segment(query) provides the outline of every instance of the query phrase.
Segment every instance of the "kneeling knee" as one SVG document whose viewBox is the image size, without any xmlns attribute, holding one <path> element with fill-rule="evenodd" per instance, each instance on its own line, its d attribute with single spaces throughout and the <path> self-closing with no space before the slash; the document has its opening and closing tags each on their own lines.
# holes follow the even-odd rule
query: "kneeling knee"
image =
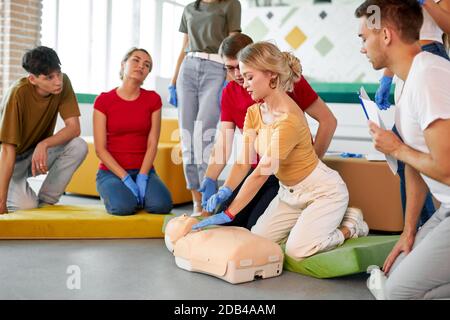
<svg viewBox="0 0 450 320">
<path fill-rule="evenodd" d="M 72 149 L 77 156 L 82 159 L 86 158 L 88 151 L 88 146 L 85 140 L 81 138 L 77 137 L 70 141 L 70 144 Z"/>
<path fill-rule="evenodd" d="M 119 216 L 123 216 L 132 215 L 136 213 L 136 209 L 135 206 L 119 205 L 111 205 L 106 207 L 108 213 L 114 215 Z"/>
<path fill-rule="evenodd" d="M 173 208 L 172 201 L 159 201 L 157 202 L 153 201 L 152 203 L 146 204 L 145 203 L 144 209 L 145 211 L 153 213 L 163 213 L 161 214 L 170 213 L 171 209 Z"/>
<path fill-rule="evenodd" d="M 389 277 L 386 282 L 385 291 L 385 295 L 387 300 L 403 300 L 420 299 L 424 294 L 420 295 L 422 296 L 417 296 L 417 292 L 414 292 L 408 289 L 408 287 L 399 283 L 397 283 L 394 281 L 390 281 Z"/>
</svg>

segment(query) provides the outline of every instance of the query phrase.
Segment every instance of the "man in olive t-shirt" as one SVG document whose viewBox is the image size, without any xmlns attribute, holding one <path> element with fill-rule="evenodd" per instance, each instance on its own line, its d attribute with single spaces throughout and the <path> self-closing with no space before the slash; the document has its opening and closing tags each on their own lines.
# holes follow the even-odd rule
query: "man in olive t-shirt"
<svg viewBox="0 0 450 320">
<path fill-rule="evenodd" d="M 5 95 L 0 106 L 1 119 L 0 124 L 0 214 L 22 209 L 35 208 L 43 204 L 55 204 L 63 193 L 74 172 L 86 157 L 87 151 L 87 144 L 79 137 L 80 131 L 79 118 L 80 114 L 77 101 L 69 79 L 66 75 L 61 72 L 60 61 L 55 51 L 43 45 L 27 52 L 23 57 L 22 66 L 30 74 L 14 83 Z M 41 174 L 47 175 L 37 196 L 29 185 L 26 178 Z M 65 126 L 54 134 L 58 112 L 64 121 Z"/>
</svg>

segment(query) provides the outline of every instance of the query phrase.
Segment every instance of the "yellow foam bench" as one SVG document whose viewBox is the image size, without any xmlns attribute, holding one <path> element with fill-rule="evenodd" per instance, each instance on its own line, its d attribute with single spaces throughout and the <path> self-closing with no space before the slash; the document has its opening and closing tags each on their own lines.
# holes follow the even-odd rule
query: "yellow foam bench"
<svg viewBox="0 0 450 320">
<path fill-rule="evenodd" d="M 157 173 L 160 178 L 168 188 L 172 196 L 172 200 L 174 204 L 186 203 L 192 201 L 191 191 L 187 189 L 182 165 L 178 129 L 178 123 L 177 119 L 162 119 L 160 139 L 158 145 L 157 155 L 154 162 L 154 166 Z M 88 155 L 82 164 L 74 174 L 69 184 L 66 189 L 66 192 L 82 195 L 95 196 L 99 196 L 96 187 L 96 175 L 99 164 L 99 160 L 96 155 L 92 137 L 83 137 L 88 144 Z"/>
<path fill-rule="evenodd" d="M 163 238 L 164 234 L 162 230 L 165 218 L 173 215 L 161 214 L 154 214 L 141 211 L 134 215 L 126 216 L 114 216 L 107 213 L 102 205 L 76 206 L 55 205 L 36 209 L 21 210 L 11 213 L 0 215 L 0 239 L 105 239 L 128 238 Z"/>
</svg>

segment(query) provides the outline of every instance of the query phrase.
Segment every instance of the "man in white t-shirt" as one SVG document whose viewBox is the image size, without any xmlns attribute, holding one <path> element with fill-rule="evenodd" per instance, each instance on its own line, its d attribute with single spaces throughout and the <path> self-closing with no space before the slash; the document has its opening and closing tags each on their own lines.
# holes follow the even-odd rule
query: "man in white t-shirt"
<svg viewBox="0 0 450 320">
<path fill-rule="evenodd" d="M 369 124 L 375 147 L 380 151 L 404 162 L 405 166 L 407 198 L 405 222 L 404 228 L 399 240 L 385 261 L 383 268 L 388 276 L 384 290 L 385 296 L 389 299 L 439 299 L 450 298 L 450 62 L 438 56 L 422 51 L 417 41 L 423 20 L 422 10 L 417 0 L 366 0 L 355 12 L 356 17 L 360 18 L 360 29 L 359 34 L 363 42 L 362 53 L 366 55 L 376 71 L 387 67 L 405 82 L 397 104 L 395 123 L 404 143 L 391 131 L 381 129 L 373 123 Z M 416 232 L 416 226 L 428 189 L 442 205 L 421 229 Z"/>
</svg>

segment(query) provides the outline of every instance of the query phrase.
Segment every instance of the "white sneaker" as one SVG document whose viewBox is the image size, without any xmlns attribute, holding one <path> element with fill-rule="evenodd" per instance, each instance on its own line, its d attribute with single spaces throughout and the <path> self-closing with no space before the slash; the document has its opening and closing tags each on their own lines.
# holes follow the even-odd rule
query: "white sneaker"
<svg viewBox="0 0 450 320">
<path fill-rule="evenodd" d="M 355 238 L 367 236 L 369 232 L 369 228 L 366 222 L 364 221 L 362 211 L 357 208 L 353 208 L 349 207 L 346 212 L 343 218 L 341 225 L 346 227 L 350 229 L 351 234 L 350 238 Z"/>
<path fill-rule="evenodd" d="M 369 290 L 377 300 L 386 300 L 385 289 L 385 283 L 387 278 L 383 271 L 380 270 L 378 266 L 374 265 L 370 265 L 367 270 L 367 273 L 370 273 L 370 277 L 367 280 L 367 286 Z"/>
</svg>

